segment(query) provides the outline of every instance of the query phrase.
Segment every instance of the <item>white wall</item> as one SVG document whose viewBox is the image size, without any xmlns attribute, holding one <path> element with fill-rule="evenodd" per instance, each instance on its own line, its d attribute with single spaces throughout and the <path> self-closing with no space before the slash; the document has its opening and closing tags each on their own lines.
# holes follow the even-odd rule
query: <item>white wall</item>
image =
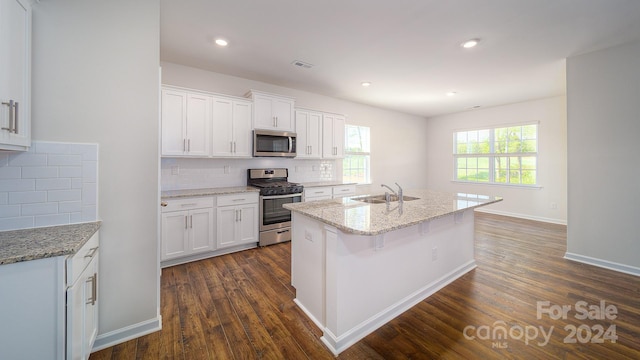
<svg viewBox="0 0 640 360">
<path fill-rule="evenodd" d="M 58 0 L 35 3 L 33 11 L 33 136 L 34 140 L 99 144 L 99 216 L 102 220 L 99 290 L 100 317 L 98 345 L 121 340 L 127 336 L 159 326 L 158 219 L 158 182 L 159 160 L 158 142 L 159 26 L 159 2 L 152 0 L 73 1 Z"/>
<path fill-rule="evenodd" d="M 566 137 L 566 98 L 561 96 L 469 111 L 430 118 L 426 132 L 428 185 L 432 189 L 455 192 L 470 192 L 504 197 L 503 201 L 480 210 L 494 213 L 564 224 L 567 218 Z M 538 183 L 542 188 L 530 188 L 492 185 L 453 183 L 453 131 L 522 123 L 539 122 Z M 551 203 L 556 203 L 556 208 L 552 210 Z"/>
<path fill-rule="evenodd" d="M 567 59 L 568 112 L 568 157 L 569 203 L 567 256 L 582 261 L 640 275 L 640 233 L 638 229 L 638 220 L 640 216 L 640 168 L 638 164 L 640 137 L 640 72 L 638 66 L 640 62 L 640 41 L 612 48 Z"/>
<path fill-rule="evenodd" d="M 222 74 L 197 69 L 176 64 L 162 62 L 163 83 L 183 87 L 242 97 L 251 89 L 260 90 L 295 97 L 296 106 L 330 112 L 346 114 L 348 124 L 371 126 L 372 187 L 359 187 L 358 192 L 380 191 L 380 183 L 392 184 L 397 181 L 406 189 L 415 188 L 424 188 L 426 184 L 426 172 L 424 166 L 424 155 L 427 151 L 427 145 L 424 140 L 426 131 L 426 122 L 424 118 L 386 110 L 289 88 Z M 214 166 L 218 167 L 223 163 L 219 160 L 210 160 L 202 159 L 201 163 L 203 168 Z M 342 162 L 338 162 L 335 167 L 340 167 Z M 336 170 L 337 177 L 342 173 Z M 259 164 L 254 161 L 251 165 Z"/>
</svg>

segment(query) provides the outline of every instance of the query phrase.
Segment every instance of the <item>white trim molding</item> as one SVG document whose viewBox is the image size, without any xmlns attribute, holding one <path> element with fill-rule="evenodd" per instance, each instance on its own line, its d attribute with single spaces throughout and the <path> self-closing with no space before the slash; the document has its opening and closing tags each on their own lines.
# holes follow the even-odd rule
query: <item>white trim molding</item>
<svg viewBox="0 0 640 360">
<path fill-rule="evenodd" d="M 591 257 L 577 254 L 573 253 L 566 252 L 564 258 L 569 260 L 578 262 L 586 264 L 615 271 L 632 275 L 636 276 L 640 276 L 640 268 L 596 258 Z"/>
<path fill-rule="evenodd" d="M 161 330 L 162 328 L 162 322 L 161 315 L 158 315 L 158 317 L 151 319 L 103 334 L 98 335 L 91 352 L 95 352 L 130 340 Z"/>
</svg>

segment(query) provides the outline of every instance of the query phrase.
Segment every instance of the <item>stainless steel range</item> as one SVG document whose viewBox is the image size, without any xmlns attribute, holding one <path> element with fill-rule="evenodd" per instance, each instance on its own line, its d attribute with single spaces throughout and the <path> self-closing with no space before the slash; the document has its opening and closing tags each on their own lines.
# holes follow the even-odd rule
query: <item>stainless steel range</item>
<svg viewBox="0 0 640 360">
<path fill-rule="evenodd" d="M 260 189 L 259 217 L 259 245 L 263 246 L 291 240 L 291 211 L 283 208 L 282 204 L 302 202 L 303 185 L 288 182 L 288 169 L 284 168 L 275 168 L 273 169 L 248 169 L 247 184 Z"/>
</svg>

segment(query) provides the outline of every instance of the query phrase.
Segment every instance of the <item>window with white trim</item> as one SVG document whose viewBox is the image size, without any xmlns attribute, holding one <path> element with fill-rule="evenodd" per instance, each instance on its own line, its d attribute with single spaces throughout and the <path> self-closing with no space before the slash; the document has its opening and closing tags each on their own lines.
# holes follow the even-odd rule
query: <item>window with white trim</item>
<svg viewBox="0 0 640 360">
<path fill-rule="evenodd" d="M 513 126 L 454 132 L 453 136 L 454 180 L 465 182 L 533 186 L 537 185 L 538 131 L 538 124 L 514 125 Z"/>
<path fill-rule="evenodd" d="M 370 128 L 365 126 L 359 126 L 346 124 L 345 127 L 345 144 L 343 164 L 343 181 L 361 184 L 371 183 L 370 174 Z"/>
</svg>

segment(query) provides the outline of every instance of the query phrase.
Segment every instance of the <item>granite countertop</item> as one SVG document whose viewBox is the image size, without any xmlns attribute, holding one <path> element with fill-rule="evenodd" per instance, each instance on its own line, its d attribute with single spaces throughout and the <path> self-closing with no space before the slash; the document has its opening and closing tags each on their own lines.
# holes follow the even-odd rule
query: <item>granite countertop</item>
<svg viewBox="0 0 640 360">
<path fill-rule="evenodd" d="M 76 253 L 93 235 L 101 227 L 101 221 L 94 222 L 17 230 L 5 231 L 0 232 L 0 265 L 52 257 L 72 255 Z"/>
<path fill-rule="evenodd" d="M 412 196 L 420 199 L 403 202 L 402 212 L 399 211 L 398 202 L 391 202 L 388 210 L 385 203 L 372 204 L 354 200 L 356 198 L 365 197 L 369 195 L 354 196 L 337 199 L 288 204 L 282 205 L 286 208 L 305 215 L 337 228 L 343 232 L 362 235 L 376 235 L 406 227 L 466 210 L 502 201 L 501 197 L 462 193 L 450 193 L 427 190 L 405 190 L 404 196 Z"/>
<path fill-rule="evenodd" d="M 318 182 L 305 182 L 299 183 L 304 186 L 303 187 L 307 188 L 329 186 L 351 185 L 353 185 L 357 184 L 352 182 L 334 181 L 320 181 Z"/>
<path fill-rule="evenodd" d="M 215 188 L 193 189 L 178 190 L 162 191 L 161 196 L 162 199 L 167 199 L 188 197 L 209 196 L 240 193 L 249 192 L 259 192 L 258 188 L 246 186 L 239 187 L 229 187 Z"/>
</svg>

